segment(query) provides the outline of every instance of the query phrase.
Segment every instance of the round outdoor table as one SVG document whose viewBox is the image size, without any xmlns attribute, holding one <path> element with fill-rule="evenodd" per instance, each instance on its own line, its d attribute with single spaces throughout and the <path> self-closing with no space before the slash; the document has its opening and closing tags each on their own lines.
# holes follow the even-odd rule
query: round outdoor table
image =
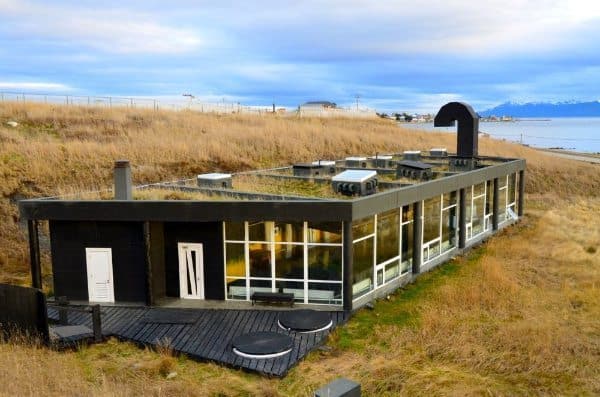
<svg viewBox="0 0 600 397">
<path fill-rule="evenodd" d="M 284 312 L 279 315 L 278 323 L 280 327 L 286 330 L 304 333 L 310 333 L 322 331 L 329 329 L 333 324 L 328 312 L 305 309 L 297 310 Z"/>
<path fill-rule="evenodd" d="M 235 338 L 232 343 L 234 353 L 245 358 L 257 359 L 266 358 L 273 358 L 285 355 L 291 351 L 293 346 L 293 341 L 290 336 L 273 332 L 268 332 L 262 331 L 260 332 L 254 332 L 240 335 Z"/>
</svg>

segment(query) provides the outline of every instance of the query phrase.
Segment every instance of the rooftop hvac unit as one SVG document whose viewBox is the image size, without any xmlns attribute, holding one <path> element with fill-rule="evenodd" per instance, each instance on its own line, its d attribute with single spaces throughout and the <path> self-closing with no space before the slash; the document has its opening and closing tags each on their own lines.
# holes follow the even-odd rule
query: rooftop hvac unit
<svg viewBox="0 0 600 397">
<path fill-rule="evenodd" d="M 433 174 L 433 169 L 432 165 L 425 163 L 416 161 L 408 160 L 403 160 L 398 163 L 397 170 L 397 178 L 401 178 L 403 177 L 413 179 L 428 180 L 432 178 Z"/>
<path fill-rule="evenodd" d="M 394 163 L 393 162 L 393 156 L 391 155 L 375 155 L 377 156 L 369 157 L 369 161 L 371 161 L 374 166 L 378 168 L 384 168 L 393 167 Z"/>
<path fill-rule="evenodd" d="M 446 157 L 448 156 L 447 149 L 445 148 L 434 148 L 430 149 L 430 156 L 433 157 Z"/>
<path fill-rule="evenodd" d="M 403 154 L 403 158 L 404 160 L 419 161 L 421 158 L 421 152 L 417 150 L 412 150 L 410 151 L 404 151 Z"/>
<path fill-rule="evenodd" d="M 232 175 L 224 173 L 209 173 L 197 175 L 197 184 L 199 187 L 216 188 L 232 188 Z"/>
<path fill-rule="evenodd" d="M 377 172 L 369 170 L 347 170 L 332 177 L 332 186 L 335 192 L 337 192 L 347 196 L 364 196 L 376 193 L 377 189 Z"/>
<path fill-rule="evenodd" d="M 365 157 L 346 157 L 345 159 L 345 163 L 346 167 L 361 168 L 367 168 L 368 163 L 367 162 L 367 158 Z"/>
</svg>

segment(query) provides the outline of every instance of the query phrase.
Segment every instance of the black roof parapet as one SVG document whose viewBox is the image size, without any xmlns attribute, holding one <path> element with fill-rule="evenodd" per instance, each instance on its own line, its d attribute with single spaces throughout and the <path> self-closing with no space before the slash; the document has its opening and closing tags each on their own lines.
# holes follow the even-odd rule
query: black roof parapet
<svg viewBox="0 0 600 397">
<path fill-rule="evenodd" d="M 478 143 L 479 121 L 479 116 L 470 105 L 460 102 L 450 102 L 440 108 L 434 120 L 434 127 L 443 127 L 454 126 L 458 120 L 457 156 L 463 158 L 472 158 L 478 156 Z"/>
</svg>

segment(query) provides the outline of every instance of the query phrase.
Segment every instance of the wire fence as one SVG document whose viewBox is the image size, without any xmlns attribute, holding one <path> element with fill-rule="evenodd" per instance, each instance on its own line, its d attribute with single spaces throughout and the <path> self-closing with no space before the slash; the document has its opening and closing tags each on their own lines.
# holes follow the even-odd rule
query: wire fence
<svg viewBox="0 0 600 397">
<path fill-rule="evenodd" d="M 31 102 L 62 105 L 73 106 L 104 107 L 109 108 L 118 107 L 148 109 L 157 110 L 161 109 L 178 110 L 191 110 L 200 112 L 221 113 L 273 113 L 274 106 L 250 106 L 232 102 L 227 102 L 224 100 L 220 102 L 203 102 L 194 98 L 184 97 L 180 99 L 175 97 L 161 98 L 162 99 L 153 98 L 117 96 L 94 96 L 49 94 L 35 93 L 25 93 L 0 91 L 0 103 L 5 102 L 13 102 L 22 103 Z"/>
<path fill-rule="evenodd" d="M 160 109 L 175 110 L 189 110 L 198 112 L 227 114 L 234 113 L 259 114 L 268 114 L 277 113 L 281 115 L 304 117 L 376 117 L 375 111 L 371 109 L 337 108 L 325 108 L 300 106 L 292 109 L 280 106 L 253 106 L 224 100 L 216 102 L 206 102 L 189 95 L 184 95 L 177 97 L 151 98 L 131 96 L 92 96 L 59 94 L 28 93 L 0 91 L 0 103 L 7 102 L 25 103 L 30 102 L 84 107 L 129 108 L 151 109 L 155 111 Z"/>
</svg>

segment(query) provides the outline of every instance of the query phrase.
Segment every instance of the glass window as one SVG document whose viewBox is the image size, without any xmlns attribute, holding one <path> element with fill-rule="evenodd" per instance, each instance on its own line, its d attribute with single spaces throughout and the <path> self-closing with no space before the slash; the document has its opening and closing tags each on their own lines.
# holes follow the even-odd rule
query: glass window
<svg viewBox="0 0 600 397">
<path fill-rule="evenodd" d="M 226 241 L 227 240 L 245 241 L 245 229 L 244 222 L 225 222 Z"/>
<path fill-rule="evenodd" d="M 493 181 L 491 181 L 493 180 L 487 181 L 486 208 L 486 212 L 485 210 L 486 215 L 492 214 L 493 212 Z"/>
<path fill-rule="evenodd" d="M 227 278 L 227 299 L 245 300 L 247 299 L 246 284 L 246 279 L 237 279 Z"/>
<path fill-rule="evenodd" d="M 445 193 L 443 196 L 443 201 L 444 199 L 443 206 L 445 208 L 457 204 L 457 193 L 458 192 L 454 191 L 453 192 Z"/>
<path fill-rule="evenodd" d="M 480 197 L 473 200 L 472 217 L 472 235 L 474 236 L 483 232 L 484 230 L 484 197 Z"/>
<path fill-rule="evenodd" d="M 341 243 L 342 237 L 342 222 L 326 222 L 316 223 L 308 222 L 308 243 Z"/>
<path fill-rule="evenodd" d="M 359 220 L 353 221 L 352 227 L 353 233 L 353 239 L 355 240 L 366 236 L 374 233 L 374 217 L 368 217 Z"/>
<path fill-rule="evenodd" d="M 282 291 L 286 293 L 293 293 L 296 301 L 304 302 L 304 281 L 292 281 L 276 280 L 276 288 L 278 291 Z"/>
<path fill-rule="evenodd" d="M 400 264 L 399 259 L 398 261 L 394 261 L 390 263 L 385 266 L 385 281 L 387 282 L 399 276 L 400 274 Z"/>
<path fill-rule="evenodd" d="M 514 174 L 509 174 L 508 179 L 508 205 L 515 203 L 516 197 L 516 174 L 512 173 Z"/>
<path fill-rule="evenodd" d="M 372 289 L 373 283 L 372 276 L 373 278 L 373 238 L 368 238 L 353 244 L 353 296 L 355 297 L 360 296 L 368 292 Z"/>
<path fill-rule="evenodd" d="M 506 213 L 507 199 L 506 200 L 507 193 L 507 189 L 506 187 L 503 189 L 499 190 L 498 199 L 498 222 L 502 222 L 504 221 L 506 217 Z M 503 181 L 503 178 L 498 179 Z"/>
<path fill-rule="evenodd" d="M 457 207 L 453 207 L 442 211 L 442 251 L 444 252 L 456 246 L 457 214 Z"/>
<path fill-rule="evenodd" d="M 440 227 L 441 209 L 440 207 L 441 203 L 441 199 L 439 195 L 430 199 L 424 201 L 424 205 L 423 242 L 425 243 L 434 240 L 440 237 Z"/>
<path fill-rule="evenodd" d="M 479 184 L 477 184 L 473 186 L 473 196 L 475 197 L 480 196 L 485 194 L 485 182 Z"/>
<path fill-rule="evenodd" d="M 251 279 L 249 280 L 250 284 L 250 297 L 251 299 L 253 293 L 256 292 L 271 292 L 272 290 L 272 281 L 270 280 L 255 280 Z"/>
<path fill-rule="evenodd" d="M 275 247 L 275 269 L 276 275 L 274 276 L 278 278 L 299 279 L 304 279 L 304 248 L 302 245 L 284 244 L 277 244 Z"/>
<path fill-rule="evenodd" d="M 262 244 L 256 243 L 254 244 L 250 244 L 249 249 L 249 257 L 250 277 L 271 277 L 271 249 L 270 244 Z"/>
<path fill-rule="evenodd" d="M 342 283 L 314 283 L 308 282 L 308 303 L 329 304 L 340 304 L 342 301 Z"/>
<path fill-rule="evenodd" d="M 396 209 L 384 213 L 378 214 L 377 219 L 377 264 L 393 258 L 399 256 L 400 222 L 400 211 Z"/>
<path fill-rule="evenodd" d="M 408 222 L 412 222 L 413 220 L 413 209 L 412 205 L 407 205 L 402 208 L 402 221 L 403 223 Z"/>
<path fill-rule="evenodd" d="M 261 222 L 249 223 L 249 241 L 272 241 L 272 231 L 274 226 L 274 222 L 269 221 L 265 222 Z"/>
<path fill-rule="evenodd" d="M 308 278 L 315 280 L 342 280 L 342 247 L 330 246 L 308 246 Z"/>
<path fill-rule="evenodd" d="M 245 256 L 245 245 L 242 243 L 226 243 L 226 275 L 230 277 L 246 277 Z"/>
<path fill-rule="evenodd" d="M 402 239 L 401 260 L 404 268 L 408 269 L 412 267 L 413 249 L 414 245 L 413 243 L 414 239 L 413 222 L 407 223 L 402 226 Z"/>
<path fill-rule="evenodd" d="M 280 222 L 276 222 L 274 226 L 275 230 L 275 242 L 295 242 L 302 243 L 304 240 L 303 226 L 303 222 L 288 223 Z"/>
</svg>

